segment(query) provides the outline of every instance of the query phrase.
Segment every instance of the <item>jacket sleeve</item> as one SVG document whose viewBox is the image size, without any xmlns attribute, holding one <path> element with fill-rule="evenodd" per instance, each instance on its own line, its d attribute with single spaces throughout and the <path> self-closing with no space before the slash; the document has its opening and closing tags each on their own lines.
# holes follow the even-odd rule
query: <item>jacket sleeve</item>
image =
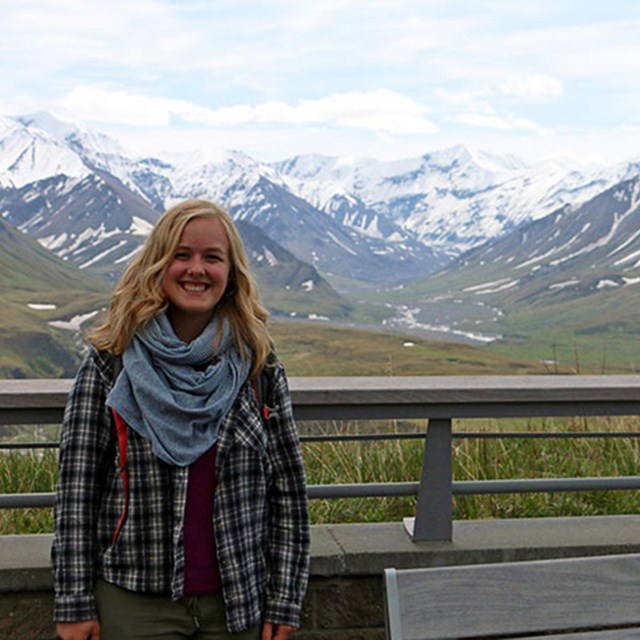
<svg viewBox="0 0 640 640">
<path fill-rule="evenodd" d="M 108 388 L 97 362 L 97 353 L 92 350 L 80 367 L 65 409 L 61 439 L 59 477 L 56 489 L 54 512 L 55 530 L 52 552 L 52 561 L 55 591 L 54 621 L 77 621 L 97 618 L 93 592 L 99 551 L 96 529 L 107 465 L 113 464 L 114 454 L 111 420 L 105 401 Z"/>
<path fill-rule="evenodd" d="M 273 415 L 267 422 L 267 429 L 273 476 L 269 497 L 268 543 L 267 556 L 270 578 L 267 588 L 265 619 L 276 624 L 285 624 L 296 627 L 300 627 L 300 615 L 309 577 L 310 545 L 307 493 L 303 462 L 298 435 L 294 420 L 287 380 L 282 365 L 278 364 L 275 369 L 273 384 L 270 395 L 269 406 L 274 408 Z"/>
</svg>

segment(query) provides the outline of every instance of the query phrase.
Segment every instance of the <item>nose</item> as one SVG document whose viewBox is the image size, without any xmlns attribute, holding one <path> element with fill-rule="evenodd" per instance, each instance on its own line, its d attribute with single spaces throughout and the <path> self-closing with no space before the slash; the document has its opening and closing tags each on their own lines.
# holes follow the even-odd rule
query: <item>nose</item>
<svg viewBox="0 0 640 640">
<path fill-rule="evenodd" d="M 189 263 L 188 269 L 188 273 L 195 275 L 200 275 L 205 272 L 204 265 L 203 261 L 197 257 L 193 257 Z"/>
</svg>

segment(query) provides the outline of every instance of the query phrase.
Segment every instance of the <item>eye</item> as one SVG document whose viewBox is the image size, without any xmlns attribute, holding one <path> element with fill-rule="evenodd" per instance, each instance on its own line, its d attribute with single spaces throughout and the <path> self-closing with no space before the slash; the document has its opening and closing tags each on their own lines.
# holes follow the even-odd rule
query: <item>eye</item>
<svg viewBox="0 0 640 640">
<path fill-rule="evenodd" d="M 185 260 L 189 259 L 190 255 L 188 251 L 184 250 L 177 250 L 174 255 L 174 259 L 179 260 Z"/>
<path fill-rule="evenodd" d="M 216 262 L 223 261 L 223 256 L 217 253 L 210 253 L 212 254 L 207 254 L 205 257 L 206 260 L 210 262 Z"/>
</svg>

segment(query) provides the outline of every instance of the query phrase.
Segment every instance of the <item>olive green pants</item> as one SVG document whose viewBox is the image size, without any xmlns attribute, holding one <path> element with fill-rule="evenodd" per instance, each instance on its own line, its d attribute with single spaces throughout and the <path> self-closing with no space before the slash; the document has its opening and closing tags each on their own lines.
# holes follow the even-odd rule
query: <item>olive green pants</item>
<svg viewBox="0 0 640 640">
<path fill-rule="evenodd" d="M 226 618 L 224 602 L 221 594 L 211 594 L 186 598 L 178 602 L 171 601 L 170 596 L 130 592 L 101 580 L 96 584 L 95 593 L 101 630 L 100 640 L 260 640 L 260 627 L 255 627 L 244 632 L 231 634 L 226 627 Z"/>
</svg>

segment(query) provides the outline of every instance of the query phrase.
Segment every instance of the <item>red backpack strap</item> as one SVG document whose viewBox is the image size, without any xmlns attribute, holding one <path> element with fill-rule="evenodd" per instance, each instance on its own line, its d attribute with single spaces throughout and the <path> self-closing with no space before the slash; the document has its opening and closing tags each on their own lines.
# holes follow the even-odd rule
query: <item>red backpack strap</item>
<svg viewBox="0 0 640 640">
<path fill-rule="evenodd" d="M 263 421 L 267 421 L 269 417 L 269 409 L 264 399 L 264 386 L 262 378 L 263 374 L 262 371 L 257 378 L 255 377 L 251 379 L 251 381 L 255 396 Z"/>
<path fill-rule="evenodd" d="M 112 408 L 112 414 L 114 418 L 119 455 L 119 469 L 123 485 L 124 493 L 124 507 L 112 539 L 112 544 L 115 543 L 126 518 L 129 502 L 129 488 L 126 464 L 128 438 L 127 425 L 123 418 Z"/>
</svg>

